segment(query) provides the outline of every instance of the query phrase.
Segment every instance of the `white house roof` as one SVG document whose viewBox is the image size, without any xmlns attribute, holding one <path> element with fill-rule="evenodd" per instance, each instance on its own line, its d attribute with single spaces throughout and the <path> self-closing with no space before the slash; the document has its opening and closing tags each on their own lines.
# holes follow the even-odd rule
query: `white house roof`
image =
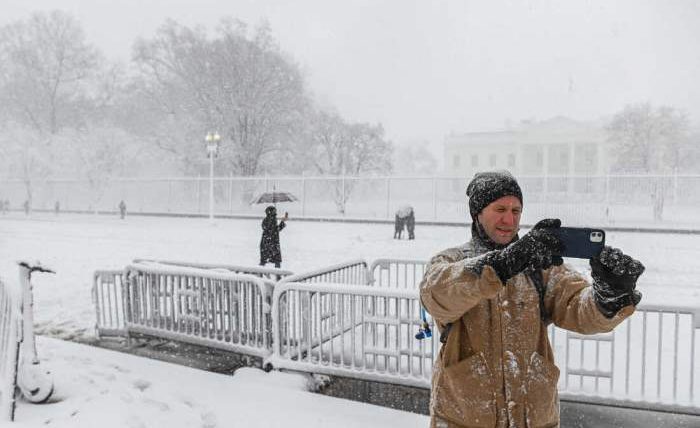
<svg viewBox="0 0 700 428">
<path fill-rule="evenodd" d="M 523 121 L 519 124 L 509 129 L 504 129 L 493 131 L 470 132 L 457 134 L 450 134 L 445 139 L 445 147 L 453 147 L 468 144 L 544 144 L 585 142 L 592 143 L 604 143 L 607 139 L 604 127 L 598 123 L 578 121 L 562 116 L 558 116 L 545 120 L 536 122 L 532 121 Z"/>
</svg>

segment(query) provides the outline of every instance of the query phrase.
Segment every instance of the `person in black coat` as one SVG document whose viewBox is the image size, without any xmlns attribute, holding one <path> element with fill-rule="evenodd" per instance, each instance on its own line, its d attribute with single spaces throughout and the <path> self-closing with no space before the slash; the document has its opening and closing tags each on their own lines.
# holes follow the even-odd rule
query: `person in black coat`
<svg viewBox="0 0 700 428">
<path fill-rule="evenodd" d="M 401 236 L 404 229 L 404 218 L 400 216 L 398 212 L 395 215 L 395 226 L 394 239 L 401 239 Z"/>
<path fill-rule="evenodd" d="M 126 210 L 127 208 L 125 203 L 124 200 L 121 200 L 118 206 L 120 213 L 120 218 L 123 219 L 125 218 L 126 214 Z"/>
<path fill-rule="evenodd" d="M 395 214 L 395 228 L 394 239 L 401 239 L 401 236 L 405 226 L 406 227 L 409 235 L 408 239 L 414 239 L 415 218 L 414 215 L 413 207 L 406 205 L 398 209 Z"/>
<path fill-rule="evenodd" d="M 288 217 L 287 212 L 278 225 L 277 220 L 277 212 L 275 206 L 268 206 L 265 211 L 266 215 L 262 222 L 262 235 L 260 243 L 260 265 L 263 266 L 267 263 L 274 263 L 275 268 L 280 268 L 282 259 L 281 254 L 279 236 L 279 232 L 286 227 L 285 221 Z"/>
<path fill-rule="evenodd" d="M 414 212 L 412 209 L 409 214 L 406 218 L 405 220 L 406 226 L 408 233 L 408 239 L 412 241 L 415 237 L 414 233 L 415 227 L 415 217 Z"/>
</svg>

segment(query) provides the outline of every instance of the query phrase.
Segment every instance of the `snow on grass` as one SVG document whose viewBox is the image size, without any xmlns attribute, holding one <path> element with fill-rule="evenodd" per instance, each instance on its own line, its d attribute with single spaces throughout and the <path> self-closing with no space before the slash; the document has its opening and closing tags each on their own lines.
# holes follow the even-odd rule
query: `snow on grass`
<svg viewBox="0 0 700 428">
<path fill-rule="evenodd" d="M 16 214 L 0 217 L 0 275 L 7 280 L 16 280 L 18 273 L 15 261 L 21 259 L 38 260 L 54 269 L 57 274 L 35 274 L 36 327 L 43 334 L 69 339 L 93 337 L 95 317 L 91 298 L 92 274 L 97 269 L 122 269 L 135 258 L 169 259 L 256 266 L 259 260 L 260 220 L 218 220 L 212 225 L 205 219 L 130 216 L 125 220 L 107 216 L 35 214 L 29 218 Z M 329 223 L 294 221 L 293 217 L 281 233 L 282 267 L 297 273 L 320 268 L 357 258 L 369 261 L 379 258 L 394 258 L 428 260 L 435 253 L 445 248 L 463 243 L 468 237 L 468 228 L 429 226 L 418 226 L 414 241 L 392 239 L 393 225 Z M 651 303 L 700 307 L 700 235 L 659 234 L 608 232 L 606 241 L 641 260 L 647 268 L 638 285 L 644 296 L 642 303 Z M 568 259 L 569 263 L 584 272 L 589 270 L 587 261 Z"/>
</svg>

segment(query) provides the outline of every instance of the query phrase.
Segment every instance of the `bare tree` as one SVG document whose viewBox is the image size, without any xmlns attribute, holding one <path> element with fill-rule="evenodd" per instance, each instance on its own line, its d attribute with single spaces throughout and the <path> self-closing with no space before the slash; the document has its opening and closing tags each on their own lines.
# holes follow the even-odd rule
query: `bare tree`
<svg viewBox="0 0 700 428">
<path fill-rule="evenodd" d="M 59 173 L 64 177 L 72 177 L 86 180 L 89 186 L 90 206 L 96 212 L 105 193 L 114 178 L 123 175 L 130 162 L 136 162 L 139 157 L 139 146 L 134 137 L 118 127 L 106 126 L 89 126 L 80 130 L 67 130 L 56 136 L 53 144 L 56 150 L 61 150 L 63 162 L 61 164 Z"/>
<path fill-rule="evenodd" d="M 700 130 L 696 130 L 689 133 L 687 140 L 688 143 L 683 147 L 679 156 L 680 158 L 680 162 L 679 171 L 696 174 L 700 173 Z"/>
<path fill-rule="evenodd" d="M 267 26 L 263 24 L 249 36 L 247 26 L 237 21 L 223 21 L 215 39 L 209 41 L 203 29 L 185 27 L 168 20 L 152 40 L 140 40 L 134 47 L 134 59 L 142 72 L 139 89 L 154 113 L 166 118 L 167 127 L 158 127 L 152 134 L 156 143 L 166 150 L 183 159 L 203 159 L 200 166 L 204 166 L 203 138 L 207 131 L 218 130 L 223 138 L 219 162 L 236 175 L 256 175 L 263 157 L 276 151 L 295 128 L 307 102 L 302 78 L 297 66 L 284 57 L 275 43 Z M 186 170 L 198 166 L 185 164 Z"/>
<path fill-rule="evenodd" d="M 426 143 L 422 145 L 417 144 L 411 145 L 396 145 L 392 161 L 393 171 L 399 174 L 407 174 L 434 175 L 437 169 L 437 161 L 431 152 L 430 153 L 424 146 Z"/>
<path fill-rule="evenodd" d="M 57 173 L 66 161 L 66 149 L 59 153 L 55 143 L 60 140 L 60 132 L 69 129 L 85 129 L 91 122 L 104 120 L 105 107 L 113 94 L 107 90 L 109 84 L 119 73 L 116 68 L 109 69 L 97 49 L 87 42 L 81 24 L 70 15 L 60 11 L 34 13 L 29 18 L 0 27 L 0 116 L 6 124 L 5 137 L 11 140 L 12 151 L 11 156 L 20 167 L 15 173 L 25 182 L 27 201 L 32 204 L 35 182 L 44 180 Z M 71 165 L 67 170 L 73 170 L 80 165 Z"/>
<path fill-rule="evenodd" d="M 668 174 L 677 172 L 681 164 L 681 153 L 684 146 L 688 144 L 687 136 L 689 123 L 686 115 L 671 107 L 664 106 L 655 108 L 648 103 L 627 106 L 615 115 L 607 127 L 608 138 L 613 146 L 613 151 L 616 157 L 613 169 L 622 172 L 632 172 L 650 174 Z M 660 178 L 653 181 L 651 191 L 651 197 L 653 204 L 654 219 L 658 221 L 662 218 L 665 197 L 668 185 Z"/>
<path fill-rule="evenodd" d="M 621 112 L 615 115 L 607 127 L 609 141 L 613 144 L 616 161 L 613 167 L 617 170 L 623 172 L 654 173 L 669 173 L 677 170 L 680 163 L 680 150 L 687 142 L 688 120 L 685 114 L 670 107 L 663 106 L 655 109 L 648 103 L 626 106 Z"/>
<path fill-rule="evenodd" d="M 16 126 L 6 127 L 0 135 L 0 146 L 2 146 L 2 157 L 0 157 L 0 165 L 8 176 L 16 177 L 22 180 L 25 188 L 25 199 L 30 208 L 33 207 L 35 184 L 45 180 L 50 176 L 53 166 L 54 154 L 51 145 L 50 138 L 41 135 L 34 130 L 14 125 Z"/>
<path fill-rule="evenodd" d="M 21 124 L 42 133 L 56 134 L 65 125 L 74 126 L 81 124 L 82 113 L 88 108 L 83 103 L 90 88 L 89 79 L 98 68 L 101 58 L 97 50 L 86 42 L 82 28 L 74 18 L 60 11 L 34 13 L 26 20 L 13 23 L 0 28 L 0 59 L 3 64 L 0 76 L 0 100 L 6 115 Z"/>
<path fill-rule="evenodd" d="M 320 112 L 317 116 L 311 135 L 311 142 L 312 146 L 308 152 L 315 171 L 323 175 L 346 176 L 356 176 L 363 174 L 379 173 L 384 174 L 391 172 L 391 156 L 393 148 L 391 143 L 384 139 L 384 131 L 382 125 L 373 125 L 362 123 L 347 124 L 340 116 L 334 113 Z M 334 184 L 334 201 L 339 212 L 344 213 L 346 203 L 352 192 L 355 182 L 351 180 Z"/>
</svg>

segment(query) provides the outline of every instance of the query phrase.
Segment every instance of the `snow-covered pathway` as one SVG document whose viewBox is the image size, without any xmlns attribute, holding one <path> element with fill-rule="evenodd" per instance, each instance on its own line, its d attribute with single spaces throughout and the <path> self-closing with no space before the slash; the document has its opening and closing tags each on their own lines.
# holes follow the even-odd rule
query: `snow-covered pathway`
<svg viewBox="0 0 700 428">
<path fill-rule="evenodd" d="M 20 401 L 16 410 L 16 428 L 60 427 L 81 428 L 195 428 L 243 427 L 248 428 L 314 428 L 339 427 L 350 428 L 393 427 L 427 427 L 428 417 L 357 402 L 338 399 L 308 392 L 309 377 L 303 375 L 275 372 L 266 373 L 258 369 L 248 368 L 239 369 L 233 376 L 223 375 L 59 340 L 40 337 L 38 343 L 42 363 L 52 371 L 56 388 L 54 396 L 48 404 L 35 405 Z"/>
</svg>

